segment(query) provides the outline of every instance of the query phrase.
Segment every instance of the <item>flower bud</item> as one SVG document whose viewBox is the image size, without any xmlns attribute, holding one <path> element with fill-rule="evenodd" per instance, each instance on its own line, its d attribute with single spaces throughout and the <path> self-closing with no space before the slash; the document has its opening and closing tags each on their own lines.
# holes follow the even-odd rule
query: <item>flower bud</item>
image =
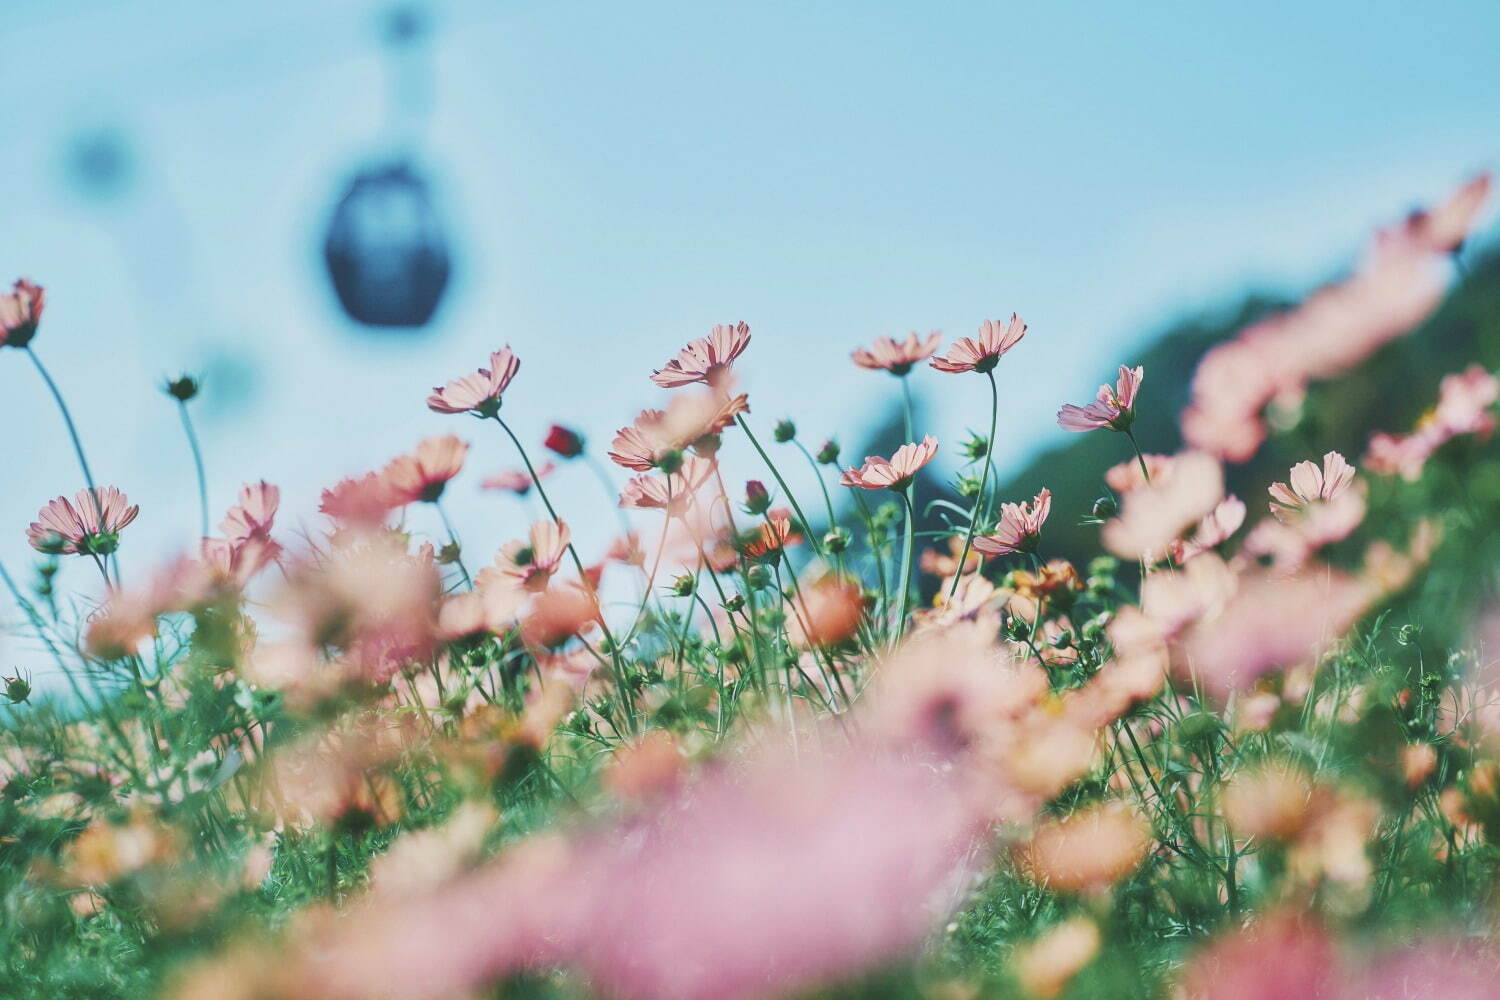
<svg viewBox="0 0 1500 1000">
<path fill-rule="evenodd" d="M 774 424 L 773 433 L 774 440 L 780 443 L 785 443 L 794 439 L 796 435 L 796 428 L 794 423 L 789 419 L 783 419 Z"/>
<path fill-rule="evenodd" d="M 670 591 L 674 596 L 683 597 L 691 596 L 695 592 L 696 586 L 695 578 L 690 574 L 683 574 L 674 578 L 670 587 Z"/>
<path fill-rule="evenodd" d="M 769 508 L 771 500 L 768 491 L 762 482 L 758 480 L 748 480 L 745 486 L 745 494 L 746 498 L 743 508 L 747 514 L 758 515 L 765 513 Z"/>
<path fill-rule="evenodd" d="M 746 603 L 743 595 L 739 594 L 732 594 L 723 604 L 725 610 L 732 613 L 737 612 L 743 609 Z"/>
<path fill-rule="evenodd" d="M 13 704 L 19 704 L 28 700 L 32 690 L 29 680 L 19 675 L 4 678 L 4 685 L 5 697 Z"/>
<path fill-rule="evenodd" d="M 1112 497 L 1105 496 L 1099 498 L 1094 502 L 1092 510 L 1093 516 L 1101 520 L 1112 518 L 1118 513 L 1118 502 Z"/>
<path fill-rule="evenodd" d="M 758 590 L 763 589 L 770 584 L 772 579 L 770 570 L 765 566 L 758 563 L 749 567 L 746 574 L 749 585 Z"/>
<path fill-rule="evenodd" d="M 196 378 L 188 374 L 183 374 L 175 379 L 170 379 L 164 384 L 163 389 L 166 394 L 184 403 L 194 398 L 200 389 L 200 383 Z"/>
<path fill-rule="evenodd" d="M 825 441 L 815 456 L 817 463 L 825 465 L 832 465 L 837 463 L 840 455 L 840 447 L 835 440 L 830 439 Z"/>
<path fill-rule="evenodd" d="M 550 429 L 543 443 L 546 448 L 563 458 L 573 458 L 582 454 L 585 446 L 585 440 L 582 435 L 561 425 L 553 424 Z"/>
<path fill-rule="evenodd" d="M 834 528 L 825 534 L 823 538 L 823 545 L 826 551 L 832 554 L 838 554 L 846 551 L 850 542 L 850 535 L 843 528 Z"/>
<path fill-rule="evenodd" d="M 960 452 L 966 458 L 972 461 L 977 461 L 985 458 L 989 450 L 989 441 L 987 437 L 971 432 L 969 438 L 963 442 L 960 448 Z"/>
<path fill-rule="evenodd" d="M 958 476 L 955 486 L 960 498 L 971 499 L 979 495 L 982 483 L 980 476 L 969 474 Z"/>
</svg>

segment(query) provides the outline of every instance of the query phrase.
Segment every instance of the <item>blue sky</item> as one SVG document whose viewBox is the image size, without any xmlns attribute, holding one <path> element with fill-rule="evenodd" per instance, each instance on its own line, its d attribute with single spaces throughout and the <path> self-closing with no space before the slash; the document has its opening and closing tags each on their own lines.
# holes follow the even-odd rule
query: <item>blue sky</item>
<svg viewBox="0 0 1500 1000">
<path fill-rule="evenodd" d="M 1006 360 L 999 457 L 1012 461 L 1054 438 L 1056 405 L 1082 399 L 1141 342 L 1182 312 L 1227 303 L 1251 285 L 1300 290 L 1347 263 L 1366 230 L 1497 160 L 1500 4 L 1473 3 L 1157 4 L 564 2 L 459 0 L 434 5 L 433 109 L 423 149 L 455 241 L 459 268 L 436 326 L 424 337 L 370 338 L 340 319 L 317 254 L 330 206 L 352 170 L 381 149 L 388 80 L 375 36 L 379 6 L 357 2 L 131 3 L 18 0 L 7 6 L 0 73 L 8 123 L 0 163 L 8 187 L 0 275 L 27 274 L 49 287 L 49 313 L 36 345 L 72 398 L 97 471 L 144 506 L 122 552 L 129 576 L 196 535 L 191 466 L 159 376 L 184 368 L 224 372 L 200 407 L 215 510 L 248 478 L 282 483 L 291 520 L 312 513 L 318 486 L 377 464 L 429 434 L 454 430 L 474 440 L 473 473 L 453 486 L 452 511 L 477 551 L 521 533 L 523 507 L 477 491 L 479 475 L 515 463 L 497 429 L 425 411 L 427 388 L 475 367 L 507 341 L 525 360 L 506 412 L 531 439 L 556 418 L 584 427 L 596 443 L 662 395 L 645 378 L 683 343 L 718 322 L 749 321 L 756 339 L 741 368 L 758 426 L 792 413 L 808 438 L 856 438 L 887 402 L 894 384 L 847 363 L 849 349 L 878 335 L 942 329 L 951 339 L 1015 309 L 1032 324 L 1027 342 Z M 0 555 L 13 570 L 25 566 L 24 527 L 42 501 L 80 485 L 57 418 L 20 355 L 0 354 L 6 487 L 0 494 Z M 66 150 L 77 135 L 104 128 L 127 138 L 134 178 L 122 197 L 106 203 L 80 197 L 63 179 Z M 922 373 L 935 431 L 948 439 L 986 419 L 983 383 Z M 611 523 L 584 471 L 568 469 L 557 488 L 586 543 L 602 543 Z M 727 454 L 735 472 L 759 471 L 738 443 Z"/>
</svg>

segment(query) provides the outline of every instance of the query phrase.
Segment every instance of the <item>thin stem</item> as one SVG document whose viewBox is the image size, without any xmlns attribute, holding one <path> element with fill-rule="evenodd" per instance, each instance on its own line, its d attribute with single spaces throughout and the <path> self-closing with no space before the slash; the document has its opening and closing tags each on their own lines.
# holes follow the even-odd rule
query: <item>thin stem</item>
<svg viewBox="0 0 1500 1000">
<path fill-rule="evenodd" d="M 779 471 L 766 452 L 753 434 L 742 416 L 736 416 L 737 422 L 771 472 L 776 481 L 791 504 L 800 522 L 806 528 L 810 523 L 800 505 Z M 809 541 L 819 558 L 824 558 L 820 542 L 811 535 L 809 527 Z"/>
<path fill-rule="evenodd" d="M 207 538 L 210 532 L 208 495 L 207 494 L 205 467 L 198 439 L 190 417 L 186 401 L 179 399 L 179 415 L 190 447 L 195 469 L 200 506 L 201 537 Z"/>
<path fill-rule="evenodd" d="M 453 548 L 455 564 L 459 569 L 465 584 L 473 590 L 473 583 L 461 556 L 461 544 L 440 500 L 434 500 L 433 505 L 437 510 L 450 544 Z"/>
<path fill-rule="evenodd" d="M 903 376 L 899 378 L 902 389 L 903 401 L 903 410 L 905 441 L 914 441 L 914 433 L 913 405 L 908 378 Z"/>
<path fill-rule="evenodd" d="M 598 622 L 605 638 L 609 643 L 610 662 L 614 670 L 618 696 L 632 732 L 636 729 L 635 709 L 628 688 L 628 684 L 619 648 L 600 608 Z M 548 496 L 521 442 L 497 412 L 493 417 L 511 440 L 518 452 L 538 494 L 553 521 L 560 526 L 563 524 Z M 577 571 L 581 584 L 590 590 L 587 574 L 575 547 L 570 540 L 567 548 Z"/>
<path fill-rule="evenodd" d="M 956 568 L 948 596 L 950 601 L 956 593 L 957 588 L 962 576 L 977 528 L 991 469 L 990 457 L 992 453 L 997 426 L 998 406 L 998 387 L 992 371 L 986 373 L 989 380 L 992 404 L 989 435 L 986 442 L 986 448 L 979 492 L 976 496 L 970 517 L 970 523 Z"/>
<path fill-rule="evenodd" d="M 619 505 L 619 492 L 615 483 L 610 479 L 606 467 L 590 454 L 585 453 L 583 457 L 585 463 L 598 480 L 606 494 L 619 522 L 623 534 L 629 536 L 631 529 L 631 525 L 623 510 Z"/>
<path fill-rule="evenodd" d="M 51 393 L 62 415 L 85 480 L 94 501 L 96 517 L 102 519 L 102 510 L 99 503 L 97 487 L 86 457 L 78 432 L 70 411 L 58 387 L 32 348 L 28 345 L 24 349 Z"/>
<path fill-rule="evenodd" d="M 1148 467 L 1141 449 L 1132 429 L 1126 429 L 1125 433 L 1132 446 L 1146 484 L 1150 485 L 1151 479 Z"/>
<path fill-rule="evenodd" d="M 896 641 L 899 642 L 904 634 L 909 604 L 909 588 L 911 572 L 915 513 L 911 497 L 911 493 L 914 488 L 914 483 L 901 492 L 905 507 L 906 515 L 903 548 L 903 561 L 900 591 L 899 616 L 896 627 Z"/>
</svg>

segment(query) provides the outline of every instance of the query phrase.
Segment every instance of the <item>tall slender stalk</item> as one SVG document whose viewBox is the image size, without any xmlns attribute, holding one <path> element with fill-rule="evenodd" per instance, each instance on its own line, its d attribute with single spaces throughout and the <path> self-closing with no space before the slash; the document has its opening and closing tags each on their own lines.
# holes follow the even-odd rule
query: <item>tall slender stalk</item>
<svg viewBox="0 0 1500 1000">
<path fill-rule="evenodd" d="M 987 440 L 980 486 L 971 511 L 970 522 L 948 596 L 950 601 L 957 590 L 979 521 L 980 514 L 983 509 L 985 495 L 991 468 L 991 458 L 997 426 L 998 406 L 998 387 L 992 371 L 986 373 L 989 380 L 991 395 L 991 416 L 989 434 Z"/>
<path fill-rule="evenodd" d="M 633 701 L 630 695 L 620 650 L 600 607 L 598 622 L 605 638 L 609 644 L 610 661 L 614 672 L 620 702 L 630 728 L 633 732 L 637 726 Z M 510 439 L 517 450 L 538 495 L 552 520 L 559 526 L 563 524 L 547 494 L 523 445 L 505 421 L 496 412 L 493 417 Z M 587 586 L 588 577 L 576 548 L 570 539 L 567 549 L 575 566 L 581 583 Z"/>
<path fill-rule="evenodd" d="M 799 520 L 804 527 L 808 526 L 809 522 L 799 503 L 774 463 L 753 434 L 742 416 L 737 416 L 736 420 L 770 471 L 791 504 Z M 809 542 L 820 559 L 824 554 L 820 542 L 812 536 L 809 528 Z"/>
<path fill-rule="evenodd" d="M 903 563 L 900 589 L 899 616 L 896 627 L 896 642 L 900 641 L 904 634 L 909 606 L 909 591 L 912 561 L 915 513 L 911 495 L 914 489 L 914 484 L 909 484 L 901 493 L 905 508 L 905 526 L 903 548 Z"/>
<path fill-rule="evenodd" d="M 89 465 L 74 421 L 69 408 L 57 385 L 33 349 L 28 345 L 23 348 L 51 393 L 62 415 L 76 456 L 91 496 L 94 502 L 96 518 L 102 519 L 102 509 L 99 499 L 97 486 Z"/>
<path fill-rule="evenodd" d="M 195 469 L 200 509 L 200 537 L 207 538 L 210 532 L 209 513 L 205 466 L 197 436 L 189 414 L 186 400 L 178 400 L 180 418 L 191 452 Z"/>
</svg>

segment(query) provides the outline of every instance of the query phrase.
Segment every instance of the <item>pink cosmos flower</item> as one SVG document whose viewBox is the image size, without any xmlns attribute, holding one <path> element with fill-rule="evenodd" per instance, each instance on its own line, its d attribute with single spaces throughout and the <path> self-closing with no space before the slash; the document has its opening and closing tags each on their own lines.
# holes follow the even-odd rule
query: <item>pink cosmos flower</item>
<svg viewBox="0 0 1500 1000">
<path fill-rule="evenodd" d="M 1101 532 L 1101 539 L 1106 549 L 1121 558 L 1158 560 L 1170 553 L 1184 532 L 1215 508 L 1223 497 L 1223 470 L 1214 458 L 1200 452 L 1186 452 L 1174 457 L 1168 475 L 1124 495 L 1119 516 L 1105 524 Z"/>
<path fill-rule="evenodd" d="M 521 469 L 508 469 L 482 480 L 481 488 L 486 490 L 511 492 L 519 496 L 525 496 L 535 483 L 531 475 Z M 537 479 L 544 479 L 556 470 L 556 464 L 549 461 L 536 468 Z"/>
<path fill-rule="evenodd" d="M 683 450 L 722 432 L 741 414 L 749 412 L 748 395 L 732 395 L 727 392 L 712 391 L 675 396 L 666 410 L 652 409 L 643 410 L 631 426 L 622 428 L 617 432 L 608 454 L 611 460 L 622 467 L 644 472 L 656 468 L 667 453 Z"/>
<path fill-rule="evenodd" d="M 536 592 L 545 590 L 568 550 L 571 534 L 565 522 L 542 520 L 534 523 L 530 529 L 528 542 L 512 541 L 503 547 L 493 566 L 480 573 L 477 582 L 482 589 L 506 581 L 525 590 Z"/>
<path fill-rule="evenodd" d="M 1041 530 L 1050 513 L 1051 499 L 1050 489 L 1044 489 L 1038 493 L 1030 504 L 1005 503 L 1001 505 L 1001 515 L 999 523 L 991 534 L 974 537 L 973 549 L 989 556 L 999 556 L 1013 553 L 1034 551 L 1039 540 Z"/>
<path fill-rule="evenodd" d="M 1139 460 L 1132 458 L 1112 466 L 1105 474 L 1106 484 L 1115 492 L 1123 494 L 1147 485 L 1147 479 L 1140 466 Z M 1160 484 L 1170 475 L 1173 462 L 1172 456 L 1150 453 L 1143 455 L 1151 484 Z"/>
<path fill-rule="evenodd" d="M 701 382 L 715 387 L 728 373 L 730 366 L 747 348 L 751 337 L 750 328 L 743 321 L 734 326 L 716 325 L 708 337 L 691 341 L 662 369 L 655 372 L 651 377 L 653 382 L 664 388 L 673 388 Z"/>
<path fill-rule="evenodd" d="M 1315 503 L 1332 501 L 1354 481 L 1355 469 L 1339 453 L 1331 451 L 1324 455 L 1321 468 L 1309 460 L 1300 462 L 1291 469 L 1289 484 L 1278 482 L 1269 487 L 1272 512 L 1279 516 L 1286 512 L 1303 510 Z"/>
<path fill-rule="evenodd" d="M 1176 658 L 1185 673 L 1191 672 L 1208 692 L 1223 699 L 1233 692 L 1246 690 L 1268 672 L 1314 662 L 1358 619 L 1375 595 L 1368 586 L 1337 570 L 1312 564 L 1292 575 L 1252 569 L 1241 574 L 1234 593 L 1217 615 L 1203 618 L 1180 639 Z"/>
<path fill-rule="evenodd" d="M 1406 221 L 1406 234 L 1421 245 L 1436 253 L 1453 253 L 1461 247 L 1487 199 L 1491 186 L 1491 176 L 1486 172 L 1474 176 L 1434 209 L 1413 211 Z"/>
<path fill-rule="evenodd" d="M 35 334 L 45 306 L 45 292 L 43 288 L 22 277 L 16 281 L 10 294 L 0 295 L 0 346 L 26 347 Z"/>
<path fill-rule="evenodd" d="M 620 506 L 629 509 L 664 509 L 669 517 L 681 517 L 694 502 L 697 494 L 714 472 L 714 462 L 690 455 L 683 458 L 680 469 L 666 476 L 638 475 L 631 478 L 621 492 Z"/>
<path fill-rule="evenodd" d="M 228 539 L 236 542 L 255 537 L 268 538 L 279 506 L 280 492 L 278 487 L 263 480 L 254 484 L 245 484 L 240 491 L 237 504 L 229 509 L 219 527 L 220 532 Z"/>
<path fill-rule="evenodd" d="M 907 375 L 915 364 L 932 356 L 936 351 L 941 341 L 941 334 L 933 331 L 923 340 L 913 331 L 902 342 L 890 337 L 877 338 L 869 349 L 861 347 L 854 350 L 850 356 L 856 365 L 871 370 L 884 370 L 897 377 Z"/>
<path fill-rule="evenodd" d="M 322 491 L 319 510 L 345 527 L 372 529 L 382 525 L 393 507 L 388 490 L 380 474 L 370 471 L 362 476 L 345 478 L 335 485 Z"/>
<path fill-rule="evenodd" d="M 435 502 L 441 495 L 447 483 L 461 471 L 468 449 L 468 444 L 452 434 L 424 439 L 411 454 L 399 456 L 388 463 L 380 475 L 391 506 L 396 507 L 415 502 Z"/>
<path fill-rule="evenodd" d="M 1134 418 L 1133 409 L 1136 395 L 1143 378 L 1143 367 L 1131 368 L 1121 365 L 1115 387 L 1104 385 L 1099 388 L 1095 401 L 1082 407 L 1067 403 L 1058 411 L 1058 425 L 1066 430 L 1080 432 L 1103 428 L 1121 431 L 1128 430 Z"/>
<path fill-rule="evenodd" d="M 867 456 L 861 469 L 846 469 L 841 478 L 840 483 L 847 487 L 871 490 L 883 489 L 902 490 L 910 483 L 918 471 L 933 459 L 938 449 L 938 440 L 928 434 L 920 443 L 909 443 L 901 446 L 890 460 L 877 456 Z"/>
<path fill-rule="evenodd" d="M 1448 375 L 1441 380 L 1438 401 L 1433 417 L 1434 421 L 1447 435 L 1472 434 L 1487 437 L 1495 431 L 1496 419 L 1492 411 L 1495 404 L 1500 398 L 1500 381 L 1481 365 L 1473 364 L 1462 372 Z"/>
<path fill-rule="evenodd" d="M 481 368 L 477 372 L 449 382 L 444 386 L 434 388 L 427 401 L 428 408 L 436 412 L 452 414 L 471 412 L 480 417 L 493 416 L 500 408 L 502 394 L 519 370 L 520 362 L 508 346 L 491 353 L 488 369 Z"/>
<path fill-rule="evenodd" d="M 63 554 L 109 554 L 118 547 L 118 533 L 138 516 L 139 505 L 129 505 L 126 495 L 114 486 L 107 486 L 94 491 L 84 489 L 77 492 L 71 503 L 66 497 L 57 497 L 39 511 L 37 521 L 30 524 L 27 530 L 28 540 L 33 548 L 43 552 Z"/>
<path fill-rule="evenodd" d="M 1415 328 L 1433 312 L 1443 296 L 1445 270 L 1440 259 L 1463 239 L 1487 191 L 1489 182 L 1481 178 L 1468 184 L 1433 215 L 1419 213 L 1414 222 L 1376 232 L 1354 274 L 1312 293 L 1300 306 L 1252 324 L 1232 340 L 1205 353 L 1194 376 L 1191 402 L 1181 420 L 1187 443 L 1229 461 L 1247 461 L 1267 434 L 1262 412 L 1274 399 L 1298 396 L 1310 381 L 1329 378 L 1361 362 L 1383 345 Z"/>
<path fill-rule="evenodd" d="M 992 371 L 1000 358 L 1018 343 L 1027 331 L 1027 326 L 1014 312 L 1007 325 L 1003 326 L 997 321 L 985 320 L 980 328 L 978 338 L 961 338 L 952 345 L 945 356 L 932 358 L 930 364 L 934 369 L 948 373 L 957 373 L 975 371 L 982 373 Z"/>
<path fill-rule="evenodd" d="M 1244 501 L 1230 494 L 1200 520 L 1190 539 L 1181 546 L 1177 556 L 1179 562 L 1185 562 L 1196 555 L 1213 549 L 1229 539 L 1244 523 L 1247 511 Z"/>
<path fill-rule="evenodd" d="M 263 536 L 251 536 L 237 541 L 225 538 L 205 538 L 200 541 L 199 561 L 214 585 L 242 591 L 254 577 L 277 560 L 283 552 L 278 544 Z"/>
</svg>

